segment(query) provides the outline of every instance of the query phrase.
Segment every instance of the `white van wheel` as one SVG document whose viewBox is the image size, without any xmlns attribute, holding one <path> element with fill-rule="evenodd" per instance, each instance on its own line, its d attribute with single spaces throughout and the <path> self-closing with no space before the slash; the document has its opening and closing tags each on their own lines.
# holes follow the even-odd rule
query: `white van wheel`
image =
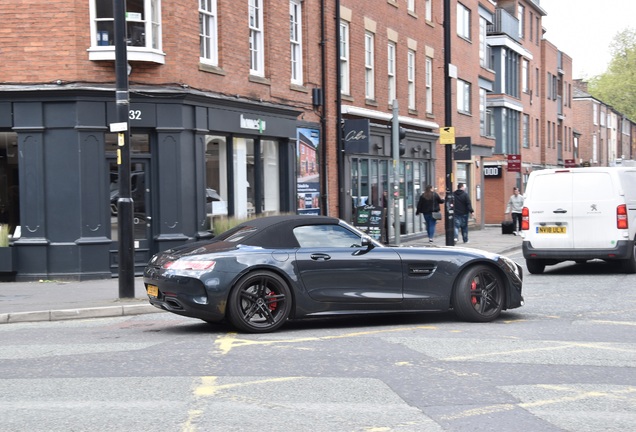
<svg viewBox="0 0 636 432">
<path fill-rule="evenodd" d="M 621 265 L 623 272 L 630 274 L 636 273 L 636 240 L 635 240 L 632 245 L 632 250 L 631 257 L 630 257 L 626 259 L 621 262 Z"/>
<path fill-rule="evenodd" d="M 526 266 L 530 274 L 540 274 L 544 273 L 545 265 L 544 261 L 537 259 L 526 259 Z"/>
</svg>

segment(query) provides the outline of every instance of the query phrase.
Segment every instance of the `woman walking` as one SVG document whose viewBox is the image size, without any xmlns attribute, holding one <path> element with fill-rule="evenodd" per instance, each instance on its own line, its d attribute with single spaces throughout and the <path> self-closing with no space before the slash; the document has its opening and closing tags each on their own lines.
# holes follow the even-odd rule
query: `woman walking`
<svg viewBox="0 0 636 432">
<path fill-rule="evenodd" d="M 427 232 L 429 238 L 429 242 L 433 242 L 437 220 L 441 219 L 440 204 L 445 202 L 433 188 L 430 184 L 425 187 L 425 192 L 420 197 L 416 209 L 416 215 L 423 214 L 425 220 Z"/>
</svg>

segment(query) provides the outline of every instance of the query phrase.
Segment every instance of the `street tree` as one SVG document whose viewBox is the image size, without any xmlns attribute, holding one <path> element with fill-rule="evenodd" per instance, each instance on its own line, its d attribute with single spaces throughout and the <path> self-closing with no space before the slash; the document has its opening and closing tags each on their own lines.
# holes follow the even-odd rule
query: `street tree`
<svg viewBox="0 0 636 432">
<path fill-rule="evenodd" d="M 591 79 L 588 85 L 588 90 L 591 95 L 614 108 L 632 120 L 636 120 L 636 29 L 628 28 L 616 34 L 610 46 L 612 58 L 606 72 Z"/>
</svg>

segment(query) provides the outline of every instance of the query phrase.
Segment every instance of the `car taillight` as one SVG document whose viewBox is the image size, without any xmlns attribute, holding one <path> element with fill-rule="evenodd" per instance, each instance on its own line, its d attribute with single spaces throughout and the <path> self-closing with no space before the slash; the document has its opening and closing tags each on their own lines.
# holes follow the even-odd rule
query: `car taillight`
<svg viewBox="0 0 636 432">
<path fill-rule="evenodd" d="M 212 260 L 186 260 L 182 259 L 175 261 L 169 261 L 163 264 L 163 269 L 178 270 L 193 270 L 197 271 L 206 270 L 211 270 L 215 267 L 216 262 Z"/>
<path fill-rule="evenodd" d="M 617 207 L 616 214 L 617 228 L 620 229 L 628 229 L 628 225 L 627 208 L 625 204 L 622 204 Z"/>
<path fill-rule="evenodd" d="M 529 213 L 529 209 L 525 206 L 522 210 L 521 219 L 521 230 L 529 230 L 530 228 Z"/>
</svg>

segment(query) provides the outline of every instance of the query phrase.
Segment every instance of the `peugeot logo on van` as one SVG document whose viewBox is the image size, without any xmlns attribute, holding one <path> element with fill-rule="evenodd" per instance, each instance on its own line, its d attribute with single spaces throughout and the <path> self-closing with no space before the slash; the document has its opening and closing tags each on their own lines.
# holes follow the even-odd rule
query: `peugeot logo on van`
<svg viewBox="0 0 636 432">
<path fill-rule="evenodd" d="M 594 212 L 598 211 L 597 205 L 595 204 L 591 204 L 591 211 Z"/>
</svg>

